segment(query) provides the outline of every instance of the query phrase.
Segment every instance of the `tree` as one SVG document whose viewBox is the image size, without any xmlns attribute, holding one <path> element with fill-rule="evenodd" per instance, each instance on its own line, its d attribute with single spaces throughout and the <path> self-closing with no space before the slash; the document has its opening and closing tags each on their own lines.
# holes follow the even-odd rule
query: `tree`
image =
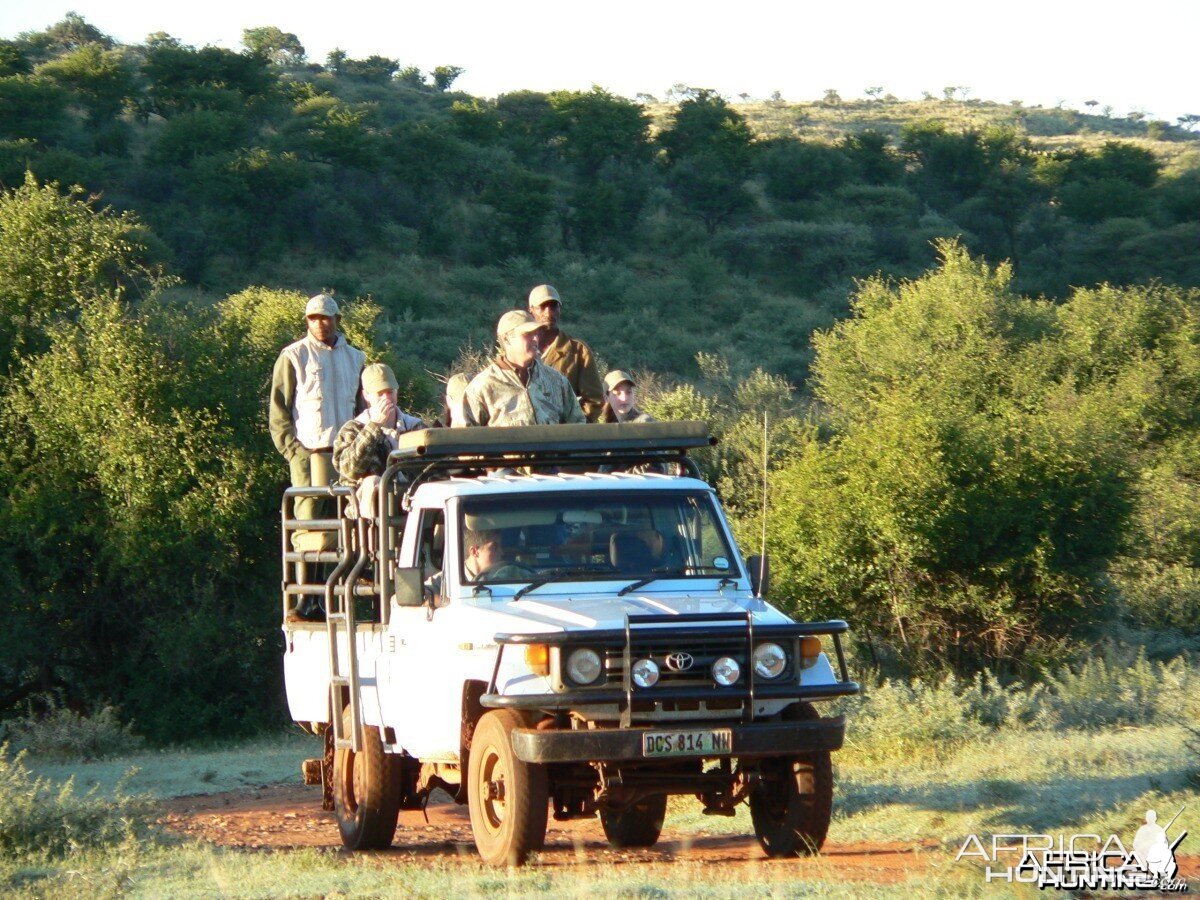
<svg viewBox="0 0 1200 900">
<path fill-rule="evenodd" d="M 100 44 L 92 43 L 80 47 L 38 67 L 37 74 L 67 89 L 82 101 L 92 125 L 96 126 L 116 116 L 135 93 L 134 71 L 123 52 L 103 49 Z"/>
<path fill-rule="evenodd" d="M 41 185 L 28 173 L 22 187 L 0 195 L 0 374 L 8 374 L 19 356 L 28 356 L 45 349 L 48 329 L 60 318 L 77 310 L 82 299 L 104 291 L 123 297 L 137 286 L 152 287 L 163 275 L 149 257 L 146 234 L 133 215 L 93 209 L 79 188 L 63 193 L 56 184 Z"/>
<path fill-rule="evenodd" d="M 465 71 L 462 67 L 443 65 L 435 68 L 431 74 L 433 78 L 434 85 L 437 90 L 444 92 L 449 90 L 453 84 Z"/>
<path fill-rule="evenodd" d="M 547 96 L 554 139 L 563 157 L 576 164 L 583 178 L 593 178 L 607 161 L 613 160 L 619 163 L 634 163 L 649 159 L 649 119 L 638 104 L 594 86 L 590 92 L 556 91 Z"/>
<path fill-rule="evenodd" d="M 1197 299 L 1169 289 L 1079 291 L 1062 307 L 1013 295 L 1008 267 L 990 268 L 946 242 L 939 269 L 911 282 L 866 281 L 854 297 L 854 316 L 815 338 L 814 389 L 830 411 L 831 439 L 803 444 L 773 479 L 769 545 L 793 609 L 803 616 L 830 598 L 865 629 L 886 634 L 913 657 L 966 667 L 1020 656 L 1039 644 L 1048 650 L 1082 624 L 1100 622 L 1105 570 L 1121 549 L 1148 426 L 1168 430 L 1193 419 L 1199 383 L 1189 373 L 1197 354 Z"/>
<path fill-rule="evenodd" d="M 273 26 L 262 26 L 243 30 L 242 42 L 248 53 L 263 57 L 276 66 L 292 67 L 303 65 L 306 58 L 306 51 L 296 35 Z"/>
<path fill-rule="evenodd" d="M 748 173 L 753 135 L 743 116 L 729 106 L 718 93 L 702 88 L 680 102 L 670 125 L 659 134 L 657 142 L 663 148 L 668 166 L 687 158 L 702 155 L 712 156 L 729 166 L 732 177 L 744 176 Z"/>
</svg>

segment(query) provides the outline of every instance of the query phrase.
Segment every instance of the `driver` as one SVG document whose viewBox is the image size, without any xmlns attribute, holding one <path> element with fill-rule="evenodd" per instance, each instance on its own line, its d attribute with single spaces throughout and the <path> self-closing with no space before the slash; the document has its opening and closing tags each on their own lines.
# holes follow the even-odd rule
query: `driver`
<svg viewBox="0 0 1200 900">
<path fill-rule="evenodd" d="M 468 581 L 482 582 L 526 579 L 532 572 L 527 568 L 504 560 L 500 531 L 484 530 L 475 531 L 467 530 L 465 534 L 465 559 L 464 566 Z"/>
</svg>

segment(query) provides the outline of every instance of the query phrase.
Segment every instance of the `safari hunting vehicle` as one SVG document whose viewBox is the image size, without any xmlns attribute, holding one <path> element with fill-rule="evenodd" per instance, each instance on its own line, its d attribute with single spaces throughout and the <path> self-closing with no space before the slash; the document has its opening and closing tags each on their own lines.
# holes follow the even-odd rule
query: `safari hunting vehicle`
<svg viewBox="0 0 1200 900">
<path fill-rule="evenodd" d="M 289 710 L 296 723 L 325 738 L 325 758 L 304 763 L 306 782 L 323 784 L 347 849 L 386 848 L 392 843 L 400 810 L 422 810 L 437 787 L 467 805 L 478 853 L 490 864 L 521 864 L 544 844 L 548 814 L 559 820 L 599 816 L 606 836 L 615 847 L 650 847 L 661 834 L 668 795 L 696 795 L 706 814 L 733 815 L 736 804 L 747 801 L 757 839 L 770 857 L 817 852 L 825 838 L 832 810 L 833 776 L 829 754 L 843 744 L 844 719 L 819 716 L 813 702 L 859 692 L 848 678 L 842 645 L 843 621 L 796 623 L 768 604 L 765 560 L 740 556 L 716 495 L 686 453 L 713 443 L 703 422 L 426 430 L 404 435 L 379 483 L 375 520 L 357 519 L 348 487 L 287 489 L 282 503 L 284 669 Z M 337 517 L 297 521 L 292 510 L 297 497 L 329 496 Z M 324 598 L 324 622 L 299 621 L 296 602 L 307 595 Z"/>
</svg>

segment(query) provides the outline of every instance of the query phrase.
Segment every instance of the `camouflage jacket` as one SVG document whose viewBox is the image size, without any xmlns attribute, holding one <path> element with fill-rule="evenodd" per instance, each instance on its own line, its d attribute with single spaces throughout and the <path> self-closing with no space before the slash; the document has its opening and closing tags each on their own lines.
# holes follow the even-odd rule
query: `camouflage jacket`
<svg viewBox="0 0 1200 900">
<path fill-rule="evenodd" d="M 528 384 L 523 384 L 515 370 L 499 361 L 493 362 L 473 379 L 467 389 L 463 402 L 465 423 L 471 426 L 504 426 L 581 423 L 587 422 L 569 381 L 561 374 L 536 358 L 530 368 Z"/>
<path fill-rule="evenodd" d="M 370 421 L 368 410 L 347 422 L 338 432 L 333 447 L 333 463 L 344 483 L 355 483 L 370 474 L 381 475 L 385 471 L 389 454 L 396 448 L 399 434 L 424 428 L 424 423 L 418 418 L 397 410 L 397 425 L 392 428 L 382 426 Z"/>
<path fill-rule="evenodd" d="M 552 342 L 541 348 L 541 361 L 566 377 L 579 401 L 588 422 L 596 422 L 600 417 L 604 404 L 604 388 L 590 347 L 582 341 L 571 338 L 559 331 Z"/>
</svg>

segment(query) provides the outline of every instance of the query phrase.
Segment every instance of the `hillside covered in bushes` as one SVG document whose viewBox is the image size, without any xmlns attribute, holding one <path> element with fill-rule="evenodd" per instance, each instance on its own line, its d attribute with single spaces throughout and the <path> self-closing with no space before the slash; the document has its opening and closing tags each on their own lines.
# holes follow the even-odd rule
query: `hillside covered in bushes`
<svg viewBox="0 0 1200 900">
<path fill-rule="evenodd" d="M 641 370 L 644 405 L 661 418 L 705 418 L 722 441 L 701 460 L 745 542 L 759 540 L 765 454 L 775 601 L 799 616 L 843 615 L 854 624 L 860 661 L 889 674 L 989 671 L 1031 679 L 1102 644 L 1141 648 L 1156 663 L 1197 651 L 1200 629 L 1200 161 L 1184 128 L 1057 113 L 1070 133 L 1031 134 L 1031 111 L 952 100 L 835 102 L 793 110 L 680 87 L 671 106 L 590 91 L 475 98 L 453 91 L 453 66 L 426 75 L 380 57 L 307 63 L 297 39 L 269 28 L 247 31 L 247 51 L 186 47 L 165 34 L 125 47 L 73 16 L 47 30 L 0 43 L 0 516 L 0 573 L 9 611 L 0 639 L 0 711 L 19 712 L 39 696 L 97 710 L 113 703 L 149 738 L 173 740 L 253 729 L 279 720 L 278 689 L 278 496 L 287 472 L 266 436 L 265 392 L 274 355 L 299 334 L 303 297 L 325 287 L 338 292 L 352 342 L 401 371 L 407 407 L 429 408 L 440 375 L 487 350 L 496 317 L 544 279 L 563 291 L 566 330 L 588 339 L 607 363 Z M 921 114 L 897 124 L 900 106 Z"/>
</svg>

